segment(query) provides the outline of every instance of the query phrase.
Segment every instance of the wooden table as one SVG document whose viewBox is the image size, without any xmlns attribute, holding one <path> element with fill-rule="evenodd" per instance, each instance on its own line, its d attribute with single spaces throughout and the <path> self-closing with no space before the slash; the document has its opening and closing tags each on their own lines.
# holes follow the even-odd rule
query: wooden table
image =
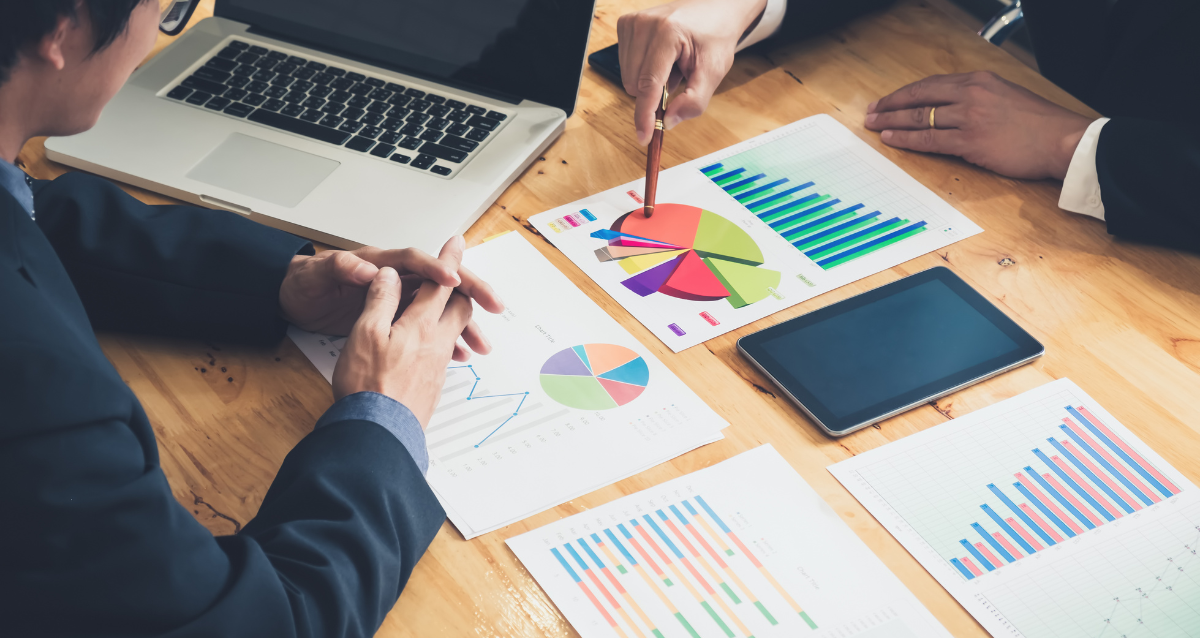
<svg viewBox="0 0 1200 638">
<path fill-rule="evenodd" d="M 638 178 L 644 170 L 644 152 L 632 134 L 633 99 L 589 68 L 584 71 L 579 104 L 563 136 L 510 187 L 467 235 L 472 244 L 504 230 L 517 230 L 731 423 L 724 440 L 469 543 L 447 522 L 378 635 L 382 636 L 574 636 L 573 630 L 503 542 L 512 536 L 706 466 L 770 441 L 955 636 L 987 634 L 825 470 L 828 465 L 1058 378 L 1071 377 L 1191 480 L 1200 481 L 1200 300 L 1200 257 L 1113 240 L 1100 222 L 1057 209 L 1058 184 L 1007 180 L 954 159 L 890 150 L 861 125 L 867 103 L 929 74 L 991 69 L 1069 108 L 1091 114 L 1082 104 L 925 2 L 904 0 L 892 8 L 811 41 L 739 57 L 704 117 L 674 129 L 663 153 L 664 167 L 673 166 L 813 114 L 829 113 L 985 229 L 984 233 L 784 311 L 675 355 L 524 221 L 531 215 Z M 844 438 L 827 438 L 736 353 L 736 338 L 935 265 L 950 267 L 1046 344 L 1048 353 L 1036 363 Z M 270 350 L 102 333 L 104 351 L 142 401 L 156 430 L 162 463 L 177 498 L 215 535 L 235 532 L 254 515 L 286 452 L 304 436 L 332 401 L 330 387 L 289 340 Z M 617 16 L 656 0 L 602 0 L 596 10 L 590 50 L 613 44 Z M 40 139 L 26 146 L 19 160 L 38 178 L 54 177 L 66 168 L 46 162 Z M 130 189 L 147 201 L 166 201 L 157 195 Z M 198 13 L 212 12 L 206 0 Z"/>
</svg>

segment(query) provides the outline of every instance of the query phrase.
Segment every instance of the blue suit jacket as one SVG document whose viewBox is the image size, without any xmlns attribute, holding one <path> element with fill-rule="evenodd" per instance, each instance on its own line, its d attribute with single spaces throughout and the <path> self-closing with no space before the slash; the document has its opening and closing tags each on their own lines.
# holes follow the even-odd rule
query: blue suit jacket
<svg viewBox="0 0 1200 638">
<path fill-rule="evenodd" d="M 277 293 L 289 261 L 307 242 L 230 214 L 182 206 L 156 207 L 142 205 L 105 180 L 74 174 L 36 185 L 36 224 L 6 191 L 0 190 L 0 483 L 0 633 L 24 636 L 370 636 L 377 630 L 445 516 L 414 461 L 398 440 L 378 423 L 342 420 L 309 434 L 288 454 L 256 517 L 237 535 L 215 538 L 175 500 L 160 466 L 154 434 L 140 403 L 103 354 L 92 332 L 96 328 L 267 343 L 283 337 Z"/>
</svg>

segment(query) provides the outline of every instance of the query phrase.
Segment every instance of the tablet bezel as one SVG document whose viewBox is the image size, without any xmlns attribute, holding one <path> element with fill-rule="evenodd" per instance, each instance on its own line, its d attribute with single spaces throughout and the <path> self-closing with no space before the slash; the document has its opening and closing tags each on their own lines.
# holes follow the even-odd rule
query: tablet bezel
<svg viewBox="0 0 1200 638">
<path fill-rule="evenodd" d="M 1003 312 L 946 267 L 935 267 L 740 338 L 738 342 L 738 350 L 767 375 L 820 427 L 832 436 L 842 436 L 1034 360 L 1045 353 L 1044 346 Z M 764 343 L 808 326 L 830 319 L 923 284 L 938 279 L 990 323 L 1019 344 L 1015 351 L 979 363 L 841 418 L 837 417 L 782 366 L 775 361 L 763 347 Z"/>
</svg>

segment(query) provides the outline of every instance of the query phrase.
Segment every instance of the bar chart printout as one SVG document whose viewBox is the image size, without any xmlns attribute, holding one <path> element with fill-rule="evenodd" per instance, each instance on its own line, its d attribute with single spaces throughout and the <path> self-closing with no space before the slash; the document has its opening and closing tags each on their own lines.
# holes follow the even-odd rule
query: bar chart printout
<svg viewBox="0 0 1200 638">
<path fill-rule="evenodd" d="M 825 636 L 849 638 L 856 635 L 905 638 L 949 636 L 944 629 L 780 456 L 769 444 L 705 469 L 510 539 L 509 545 L 582 637 L 701 638 Z"/>
<path fill-rule="evenodd" d="M 1056 636 L 1200 636 L 1200 576 L 1194 579 L 1189 570 L 1200 575 L 1200 504 L 1190 483 L 1068 379 L 1063 379 L 831 467 L 831 471 L 993 635 Z"/>
</svg>

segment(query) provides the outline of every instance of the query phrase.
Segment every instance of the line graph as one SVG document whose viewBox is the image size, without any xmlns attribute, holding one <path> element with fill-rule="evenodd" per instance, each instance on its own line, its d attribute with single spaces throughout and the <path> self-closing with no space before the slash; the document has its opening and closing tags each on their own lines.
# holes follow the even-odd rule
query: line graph
<svg viewBox="0 0 1200 638">
<path fill-rule="evenodd" d="M 474 377 L 474 381 L 468 395 L 465 400 L 469 402 L 473 400 L 521 396 L 521 399 L 513 413 L 490 432 L 478 443 L 474 445 L 474 448 L 478 448 L 511 420 L 518 415 L 522 406 L 530 393 L 528 391 L 523 392 L 478 396 L 474 396 L 474 393 L 482 379 L 474 369 L 472 364 L 461 366 L 451 366 L 447 368 L 448 370 L 461 369 L 465 369 L 470 372 Z"/>
</svg>

